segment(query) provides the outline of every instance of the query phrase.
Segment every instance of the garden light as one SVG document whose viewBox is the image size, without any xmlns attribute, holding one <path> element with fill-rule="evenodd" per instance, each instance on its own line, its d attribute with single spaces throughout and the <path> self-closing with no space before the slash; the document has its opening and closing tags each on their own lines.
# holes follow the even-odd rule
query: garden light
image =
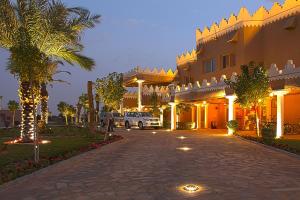
<svg viewBox="0 0 300 200">
<path fill-rule="evenodd" d="M 192 150 L 192 148 L 186 147 L 181 147 L 176 149 L 184 151 L 188 151 Z"/>
<path fill-rule="evenodd" d="M 200 190 L 200 186 L 192 184 L 187 184 L 189 185 L 185 185 L 182 187 L 183 191 L 185 191 L 189 193 L 194 193 Z"/>
<path fill-rule="evenodd" d="M 187 138 L 183 136 L 182 136 L 178 137 L 176 138 L 183 140 Z"/>
</svg>

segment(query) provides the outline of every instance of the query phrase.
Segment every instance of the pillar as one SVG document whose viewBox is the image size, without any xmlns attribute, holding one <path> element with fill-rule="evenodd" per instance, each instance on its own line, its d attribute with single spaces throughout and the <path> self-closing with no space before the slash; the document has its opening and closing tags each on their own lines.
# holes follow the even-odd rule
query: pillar
<svg viewBox="0 0 300 200">
<path fill-rule="evenodd" d="M 205 100 L 203 103 L 204 111 L 205 111 L 204 116 L 204 128 L 207 129 L 208 127 L 208 104 Z"/>
<path fill-rule="evenodd" d="M 196 128 L 195 115 L 195 107 L 193 106 L 191 106 L 191 121 L 193 125 L 192 129 L 193 127 L 193 129 Z"/>
<path fill-rule="evenodd" d="M 168 104 L 172 105 L 171 106 L 171 130 L 176 130 L 177 115 L 176 114 L 176 103 L 173 102 Z"/>
<path fill-rule="evenodd" d="M 142 83 L 145 81 L 141 80 L 137 80 L 138 86 L 138 111 L 141 112 L 142 110 Z"/>
<path fill-rule="evenodd" d="M 197 124 L 196 122 L 197 126 L 197 129 L 201 129 L 201 104 L 196 104 L 196 109 L 197 107 L 196 111 L 197 121 L 196 119 Z"/>
<path fill-rule="evenodd" d="M 235 120 L 234 102 L 236 98 L 237 97 L 233 95 L 231 96 L 226 96 L 226 97 L 228 100 L 228 121 Z M 233 130 L 229 129 L 228 130 L 228 135 L 232 135 L 233 134 Z"/>
<path fill-rule="evenodd" d="M 160 120 L 161 126 L 163 126 L 164 120 L 163 121 L 164 115 L 164 107 L 160 107 L 162 108 L 159 108 L 160 112 Z"/>
<path fill-rule="evenodd" d="M 283 136 L 284 132 L 284 96 L 287 92 L 283 90 L 279 90 L 281 91 L 276 91 L 272 93 L 277 96 L 277 117 L 276 134 L 276 138 L 281 138 Z"/>
</svg>

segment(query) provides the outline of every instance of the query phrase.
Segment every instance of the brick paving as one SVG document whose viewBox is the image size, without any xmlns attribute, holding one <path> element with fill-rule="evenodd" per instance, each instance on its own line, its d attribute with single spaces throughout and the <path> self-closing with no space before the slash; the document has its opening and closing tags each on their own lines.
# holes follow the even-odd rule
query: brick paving
<svg viewBox="0 0 300 200">
<path fill-rule="evenodd" d="M 23 199 L 27 200 L 42 199 L 88 199 L 111 200 L 172 200 L 195 199 L 273 199 L 300 199 L 300 159 L 281 152 L 275 151 L 256 144 L 245 141 L 235 137 L 228 137 L 223 134 L 209 133 L 203 129 L 200 133 L 185 131 L 172 132 L 158 131 L 154 135 L 152 130 L 140 131 L 136 129 L 129 132 L 123 131 L 119 133 L 126 138 L 120 141 L 56 164 L 33 174 L 16 180 L 0 187 L 0 199 Z M 193 194 L 187 194 L 178 190 L 179 186 L 189 183 L 197 184 L 203 187 L 203 191 Z M 180 151 L 179 147 L 190 147 L 190 151 Z M 188 137 L 183 140 L 177 139 L 178 135 Z"/>
</svg>

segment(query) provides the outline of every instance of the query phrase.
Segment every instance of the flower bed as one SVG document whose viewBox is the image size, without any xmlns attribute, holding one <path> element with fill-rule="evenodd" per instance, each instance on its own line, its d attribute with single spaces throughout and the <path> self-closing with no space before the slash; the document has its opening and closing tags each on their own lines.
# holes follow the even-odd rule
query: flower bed
<svg viewBox="0 0 300 200">
<path fill-rule="evenodd" d="M 91 150 L 100 148 L 105 145 L 109 144 L 113 142 L 121 140 L 123 138 L 120 136 L 115 135 L 110 137 L 108 141 L 106 141 L 94 142 L 82 147 L 69 150 L 61 152 L 54 156 L 52 155 L 41 155 L 39 162 L 40 163 L 35 163 L 33 159 L 30 159 L 20 160 L 16 162 L 12 162 L 0 168 L 0 184 L 10 181 L 22 176 L 29 174 L 42 168 L 44 168 L 48 166 L 63 160 L 65 160 L 72 157 Z"/>
</svg>

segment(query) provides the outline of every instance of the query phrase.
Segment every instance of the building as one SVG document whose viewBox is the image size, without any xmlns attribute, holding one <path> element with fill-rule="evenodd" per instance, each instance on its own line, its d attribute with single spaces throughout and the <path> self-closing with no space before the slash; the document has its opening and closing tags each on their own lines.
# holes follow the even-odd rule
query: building
<svg viewBox="0 0 300 200">
<path fill-rule="evenodd" d="M 263 121 L 273 121 L 277 123 L 277 138 L 284 133 L 284 124 L 300 124 L 300 108 L 296 102 L 300 100 L 300 9 L 300 0 L 287 0 L 282 4 L 274 3 L 271 9 L 267 11 L 263 6 L 251 15 L 246 8 L 241 8 L 237 16 L 233 14 L 227 19 L 223 19 L 218 23 L 213 23 L 209 28 L 205 27 L 202 31 L 196 29 L 196 49 L 176 57 L 177 70 L 175 75 L 169 77 L 168 82 L 158 76 L 154 85 L 159 88 L 168 84 L 169 102 L 171 109 L 171 129 L 176 129 L 177 122 L 190 122 L 195 124 L 193 128 L 216 128 L 225 129 L 228 121 L 235 119 L 239 122 L 239 127 L 244 130 L 253 130 L 253 109 L 244 109 L 234 103 L 235 96 L 225 83 L 224 79 L 235 79 L 236 75 L 241 72 L 240 66 L 251 61 L 264 64 L 268 71 L 272 93 L 266 101 L 266 105 L 259 110 Z M 141 110 L 143 97 L 142 82 L 149 77 L 154 77 L 147 69 L 142 78 L 138 78 L 136 74 L 130 79 L 139 86 L 138 99 L 138 110 Z M 189 105 L 190 109 L 179 113 L 176 109 L 181 104 Z M 132 76 L 125 74 L 125 80 Z M 134 98 L 135 94 L 131 94 L 127 97 Z M 132 100 L 132 105 L 137 104 Z M 154 84 L 149 81 L 148 85 Z"/>
<path fill-rule="evenodd" d="M 202 31 L 196 29 L 196 49 L 179 56 L 177 58 L 178 81 L 175 94 L 175 100 L 172 108 L 176 109 L 175 104 L 182 103 L 188 103 L 193 107 L 189 118 L 182 119 L 186 121 L 197 121 L 197 128 L 226 128 L 226 124 L 228 120 L 236 119 L 242 129 L 251 129 L 251 115 L 253 115 L 253 110 L 249 109 L 243 109 L 238 105 L 234 105 L 234 95 L 228 89 L 223 80 L 227 78 L 234 78 L 236 74 L 241 72 L 240 66 L 251 61 L 262 63 L 269 69 L 268 74 L 271 82 L 272 94 L 273 96 L 268 99 L 266 106 L 261 109 L 261 113 L 263 121 L 273 121 L 277 122 L 277 136 L 280 137 L 283 132 L 283 127 L 284 123 L 289 123 L 293 124 L 300 123 L 300 107 L 295 104 L 300 98 L 299 88 L 300 80 L 300 67 L 296 68 L 294 64 L 295 63 L 300 65 L 300 0 L 286 0 L 282 6 L 278 3 L 274 3 L 271 9 L 267 10 L 263 7 L 259 8 L 256 12 L 251 15 L 246 8 L 242 8 L 237 16 L 232 14 L 228 19 L 222 19 L 218 24 L 214 23 L 209 28 L 205 27 Z M 175 124 L 176 116 L 171 117 Z"/>
</svg>

